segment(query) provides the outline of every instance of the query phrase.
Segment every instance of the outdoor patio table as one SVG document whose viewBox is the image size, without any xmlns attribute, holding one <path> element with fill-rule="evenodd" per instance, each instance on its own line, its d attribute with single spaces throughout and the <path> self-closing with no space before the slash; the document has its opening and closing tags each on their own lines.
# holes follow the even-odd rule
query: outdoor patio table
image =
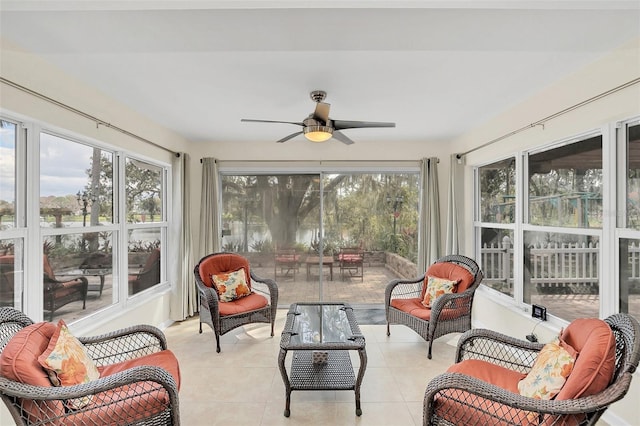
<svg viewBox="0 0 640 426">
<path fill-rule="evenodd" d="M 284 382 L 286 395 L 285 418 L 290 416 L 290 395 L 293 390 L 355 390 L 356 415 L 360 416 L 362 412 L 360 404 L 360 389 L 367 362 L 364 337 L 361 333 L 351 306 L 345 303 L 295 303 L 290 306 L 281 338 L 278 361 L 281 374 Z M 360 362 L 356 376 L 348 350 L 358 351 Z M 290 375 L 286 371 L 285 362 L 288 351 L 293 351 Z"/>
</svg>

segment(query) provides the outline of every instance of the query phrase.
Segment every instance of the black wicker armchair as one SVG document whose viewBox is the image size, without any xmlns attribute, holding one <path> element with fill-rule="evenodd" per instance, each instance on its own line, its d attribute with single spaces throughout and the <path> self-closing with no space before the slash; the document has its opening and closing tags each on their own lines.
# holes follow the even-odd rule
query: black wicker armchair
<svg viewBox="0 0 640 426">
<path fill-rule="evenodd" d="M 43 384 L 49 379 L 44 371 L 36 378 L 40 385 L 28 384 L 0 375 L 0 395 L 16 425 L 105 425 L 109 424 L 126 425 L 180 425 L 179 413 L 178 385 L 174 375 L 179 376 L 179 368 L 173 354 L 168 351 L 165 337 L 160 330 L 152 326 L 138 325 L 98 336 L 78 338 L 100 371 L 100 378 L 87 383 L 70 386 L 55 386 Z M 21 339 L 42 338 L 45 323 L 36 323 L 19 311 L 4 306 L 0 311 L 0 368 L 5 371 L 5 363 L 15 362 L 10 355 L 5 356 L 12 339 L 16 335 Z M 21 368 L 28 364 L 35 370 L 39 367 L 37 359 L 25 359 L 25 353 L 20 354 Z M 89 402 L 80 408 L 68 402 L 82 399 Z M 31 353 L 32 357 L 37 358 L 37 353 Z M 21 373 L 20 377 L 25 377 L 27 373 Z"/>
<path fill-rule="evenodd" d="M 449 255 L 439 259 L 427 269 L 425 274 L 414 279 L 399 279 L 391 281 L 387 286 L 385 292 L 385 307 L 387 322 L 387 335 L 390 335 L 390 324 L 402 324 L 412 329 L 424 339 L 429 342 L 428 353 L 428 358 L 432 359 L 432 348 L 433 340 L 444 335 L 455 332 L 465 332 L 471 328 L 471 313 L 474 294 L 482 279 L 483 275 L 475 261 L 465 256 L 459 255 Z M 422 305 L 427 283 L 427 279 L 430 275 L 453 280 L 460 281 L 455 292 L 443 295 L 437 298 L 429 309 Z"/>
<path fill-rule="evenodd" d="M 234 253 L 215 253 L 203 257 L 194 268 L 194 273 L 200 297 L 200 315 L 199 332 L 202 333 L 202 322 L 207 324 L 214 330 L 216 341 L 216 349 L 219 354 L 221 350 L 220 343 L 220 336 L 238 327 L 252 323 L 271 323 L 271 336 L 274 336 L 274 328 L 278 299 L 278 288 L 275 281 L 255 275 L 250 269 L 248 260 L 244 257 Z M 247 283 L 251 294 L 237 300 L 222 302 L 211 276 L 239 271 L 244 268 Z"/>
<path fill-rule="evenodd" d="M 525 374 L 530 371 L 543 344 L 520 340 L 492 331 L 481 329 L 474 329 L 462 335 L 457 347 L 456 362 L 447 372 L 432 379 L 425 390 L 423 420 L 424 425 L 453 425 L 457 424 L 500 425 L 595 425 L 600 417 L 611 404 L 623 398 L 628 391 L 633 374 L 640 360 L 640 327 L 637 320 L 628 314 L 615 314 L 604 320 L 612 330 L 615 341 L 610 343 L 612 380 L 604 382 L 604 390 L 583 393 L 574 398 L 561 398 L 559 393 L 556 399 L 539 399 L 522 396 L 518 390 L 508 390 L 506 384 L 498 385 L 490 383 L 488 379 L 497 381 L 496 376 L 490 376 L 485 371 L 501 369 L 508 374 Z M 488 366 L 484 368 L 475 367 L 472 375 L 455 372 L 462 363 L 470 361 Z M 581 357 L 585 356 L 582 351 L 576 360 L 576 365 L 560 392 L 565 391 Z M 584 380 L 584 374 L 577 374 L 578 380 Z M 591 369 L 599 373 L 602 367 Z M 605 345 L 596 344 L 599 348 Z"/>
</svg>

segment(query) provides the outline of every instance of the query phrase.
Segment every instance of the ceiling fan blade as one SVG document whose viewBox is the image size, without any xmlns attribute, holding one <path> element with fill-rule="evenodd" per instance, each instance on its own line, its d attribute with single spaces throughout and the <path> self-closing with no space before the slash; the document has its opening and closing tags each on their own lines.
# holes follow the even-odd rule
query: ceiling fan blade
<svg viewBox="0 0 640 426">
<path fill-rule="evenodd" d="M 304 126 L 304 123 L 300 122 L 280 121 L 268 120 L 248 119 L 241 119 L 241 122 L 252 122 L 271 123 L 277 123 L 292 124 L 302 126 Z"/>
<path fill-rule="evenodd" d="M 317 102 L 316 108 L 313 115 L 314 116 L 313 118 L 317 120 L 318 119 L 322 121 L 326 124 L 329 120 L 329 116 L 330 104 L 322 102 Z"/>
<path fill-rule="evenodd" d="M 336 139 L 342 142 L 347 145 L 355 144 L 353 143 L 355 142 L 341 132 L 336 130 L 334 130 L 332 136 Z"/>
<path fill-rule="evenodd" d="M 301 132 L 296 132 L 285 137 L 277 141 L 277 143 L 282 143 L 287 141 L 303 133 L 303 131 L 299 131 Z"/>
<path fill-rule="evenodd" d="M 392 122 L 377 122 L 357 121 L 337 120 L 333 120 L 333 125 L 334 129 L 338 130 L 354 128 L 377 128 L 394 127 L 397 125 Z"/>
</svg>

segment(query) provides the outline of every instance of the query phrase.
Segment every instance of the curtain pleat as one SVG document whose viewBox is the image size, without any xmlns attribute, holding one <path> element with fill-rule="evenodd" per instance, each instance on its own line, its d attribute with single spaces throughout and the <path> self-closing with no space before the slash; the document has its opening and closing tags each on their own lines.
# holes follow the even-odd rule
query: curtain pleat
<svg viewBox="0 0 640 426">
<path fill-rule="evenodd" d="M 221 234 L 219 222 L 219 179 L 217 162 L 215 158 L 202 158 L 202 185 L 201 200 L 200 223 L 200 248 L 197 259 L 200 259 L 208 254 L 221 251 L 220 242 L 221 238 Z"/>
<path fill-rule="evenodd" d="M 169 262 L 172 282 L 176 283 L 173 287 L 173 294 L 171 300 L 171 319 L 175 321 L 181 321 L 193 315 L 197 310 L 197 294 L 192 272 L 193 266 L 192 245 L 190 215 L 190 187 L 187 168 L 188 160 L 188 154 L 182 153 L 173 160 L 173 179 L 172 183 L 173 193 L 173 228 L 170 234 L 172 236 L 170 246 L 177 250 L 176 256 L 180 262 Z"/>
<path fill-rule="evenodd" d="M 432 263 L 440 257 L 441 247 L 440 214 L 437 166 L 438 160 L 436 157 L 422 159 L 421 168 L 421 185 L 422 189 L 421 194 L 421 230 L 419 244 L 419 253 L 421 253 L 418 263 L 418 271 L 425 271 L 427 266 Z"/>
<path fill-rule="evenodd" d="M 447 220 L 445 254 L 449 255 L 458 254 L 460 249 L 459 245 L 458 212 L 458 195 L 457 190 L 459 182 L 458 176 L 462 167 L 456 153 L 452 154 L 450 160 L 449 186 L 448 191 Z"/>
</svg>

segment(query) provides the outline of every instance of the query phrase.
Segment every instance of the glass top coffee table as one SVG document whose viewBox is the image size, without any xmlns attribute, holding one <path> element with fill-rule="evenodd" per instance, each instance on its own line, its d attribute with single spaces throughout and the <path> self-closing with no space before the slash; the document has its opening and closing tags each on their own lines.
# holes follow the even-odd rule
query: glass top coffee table
<svg viewBox="0 0 640 426">
<path fill-rule="evenodd" d="M 362 412 L 360 404 L 360 388 L 366 367 L 367 359 L 365 348 L 365 338 L 361 333 L 351 307 L 345 303 L 295 303 L 290 306 L 281 339 L 278 361 L 280 370 L 285 386 L 286 397 L 285 418 L 290 416 L 290 395 L 293 390 L 355 390 L 356 415 L 360 416 Z M 358 351 L 360 363 L 356 376 L 348 351 Z M 285 362 L 288 351 L 293 351 L 290 375 L 286 371 Z"/>
</svg>

